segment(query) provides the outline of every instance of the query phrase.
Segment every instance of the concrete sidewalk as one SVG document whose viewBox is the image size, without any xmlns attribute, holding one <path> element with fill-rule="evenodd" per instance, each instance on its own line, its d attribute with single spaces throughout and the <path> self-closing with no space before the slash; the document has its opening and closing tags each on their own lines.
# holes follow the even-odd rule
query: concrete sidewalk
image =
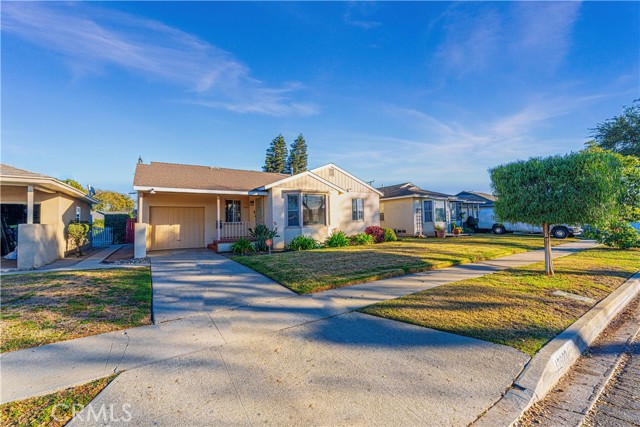
<svg viewBox="0 0 640 427">
<path fill-rule="evenodd" d="M 83 383 L 116 372 L 195 352 L 207 348 L 226 345 L 233 342 L 261 340 L 276 332 L 346 313 L 373 303 L 468 278 L 478 277 L 508 268 L 526 265 L 542 260 L 544 255 L 541 250 L 509 256 L 494 260 L 394 278 L 303 296 L 296 295 L 261 275 L 228 259 L 212 253 L 205 253 L 208 260 L 192 253 L 192 260 L 185 250 L 183 259 L 172 262 L 177 254 L 173 254 L 165 260 L 152 258 L 154 289 L 154 307 L 165 321 L 159 324 L 62 342 L 0 355 L 2 381 L 0 398 L 3 403 Z M 560 257 L 595 246 L 593 242 L 580 241 L 553 248 L 554 257 Z M 183 287 L 183 292 L 174 292 L 170 286 Z M 180 306 L 179 310 L 171 310 L 172 303 Z"/>
<path fill-rule="evenodd" d="M 111 245 L 98 250 L 90 256 L 76 264 L 70 266 L 57 268 L 43 268 L 32 270 L 18 270 L 7 272 L 2 272 L 1 276 L 23 274 L 35 274 L 55 272 L 89 270 L 123 268 L 134 268 L 143 267 L 146 265 L 128 265 L 122 264 L 118 265 L 110 264 L 103 264 L 102 262 L 115 252 L 125 246 L 123 243 L 118 245 Z"/>
</svg>

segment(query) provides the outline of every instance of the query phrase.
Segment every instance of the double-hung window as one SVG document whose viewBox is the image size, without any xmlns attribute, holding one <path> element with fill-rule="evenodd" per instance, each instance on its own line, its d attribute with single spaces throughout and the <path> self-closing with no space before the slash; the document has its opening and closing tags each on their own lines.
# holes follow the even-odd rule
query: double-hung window
<svg viewBox="0 0 640 427">
<path fill-rule="evenodd" d="M 356 198 L 358 199 L 352 199 L 352 220 L 355 221 L 364 221 L 364 199 L 360 198 Z"/>
<path fill-rule="evenodd" d="M 299 215 L 300 217 L 299 200 L 299 194 L 287 194 L 287 226 L 292 227 L 296 227 L 300 226 L 300 222 Z"/>
<path fill-rule="evenodd" d="M 434 210 L 435 222 L 446 222 L 446 218 L 445 203 L 444 201 L 435 201 L 434 204 L 435 208 Z"/>
<path fill-rule="evenodd" d="M 433 222 L 433 202 L 431 201 L 424 201 L 423 204 L 423 222 Z"/>
<path fill-rule="evenodd" d="M 303 194 L 302 199 L 303 226 L 312 225 L 326 225 L 326 199 L 324 195 Z"/>
<path fill-rule="evenodd" d="M 240 200 L 225 200 L 225 221 L 233 223 L 241 222 L 241 204 Z"/>
</svg>

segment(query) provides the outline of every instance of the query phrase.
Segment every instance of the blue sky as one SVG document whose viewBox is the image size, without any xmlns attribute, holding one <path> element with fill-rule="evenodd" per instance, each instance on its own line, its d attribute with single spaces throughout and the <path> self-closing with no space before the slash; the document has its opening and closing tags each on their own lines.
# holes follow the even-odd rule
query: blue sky
<svg viewBox="0 0 640 427">
<path fill-rule="evenodd" d="M 410 181 L 429 189 L 445 192 L 489 189 L 488 168 L 507 161 L 580 150 L 588 139 L 589 127 L 615 115 L 640 95 L 640 2 L 516 2 L 300 3 L 152 2 L 32 3 L 2 2 L 2 162 L 63 178 L 69 177 L 98 188 L 129 192 L 137 159 L 260 170 L 268 143 L 281 132 L 290 144 L 302 132 L 309 145 L 310 167 L 332 162 L 377 185 Z"/>
</svg>

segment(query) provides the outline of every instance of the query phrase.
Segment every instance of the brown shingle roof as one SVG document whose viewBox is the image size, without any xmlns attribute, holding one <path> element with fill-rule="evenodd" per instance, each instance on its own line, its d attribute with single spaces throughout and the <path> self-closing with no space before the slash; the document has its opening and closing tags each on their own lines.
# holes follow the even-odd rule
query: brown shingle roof
<svg viewBox="0 0 640 427">
<path fill-rule="evenodd" d="M 382 199 L 388 198 L 408 196 L 416 195 L 419 196 L 431 197 L 439 199 L 444 199 L 452 197 L 452 196 L 446 194 L 422 189 L 415 185 L 411 183 L 405 183 L 389 186 L 380 187 L 377 189 L 383 193 Z"/>
<path fill-rule="evenodd" d="M 284 174 L 203 166 L 156 162 L 152 162 L 148 164 L 137 164 L 134 179 L 134 186 L 165 188 L 195 189 L 202 190 L 249 191 L 280 180 L 289 176 Z"/>
<path fill-rule="evenodd" d="M 45 175 L 17 168 L 7 164 L 0 164 L 0 175 L 14 176 L 19 177 L 44 178 L 52 178 L 52 177 Z"/>
</svg>

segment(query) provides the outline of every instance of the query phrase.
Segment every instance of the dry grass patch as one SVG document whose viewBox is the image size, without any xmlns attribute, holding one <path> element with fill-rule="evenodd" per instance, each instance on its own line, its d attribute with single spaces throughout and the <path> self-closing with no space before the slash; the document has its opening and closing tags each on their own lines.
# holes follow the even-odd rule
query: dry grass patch
<svg viewBox="0 0 640 427">
<path fill-rule="evenodd" d="M 353 246 L 342 248 L 330 248 L 308 251 L 276 253 L 271 255 L 249 256 L 231 256 L 232 259 L 257 271 L 300 294 L 315 292 L 401 275 L 495 258 L 542 248 L 543 240 L 540 236 L 520 235 L 497 236 L 485 234 L 480 234 L 467 237 L 440 239 L 431 238 L 427 239 L 406 238 L 395 242 L 390 242 L 369 246 Z M 553 239 L 552 243 L 556 245 L 572 241 L 572 239 L 562 240 Z"/>
<path fill-rule="evenodd" d="M 81 409 L 93 400 L 97 394 L 109 384 L 117 375 L 113 375 L 80 386 L 71 388 L 44 396 L 40 396 L 4 404 L 0 406 L 0 412 L 2 416 L 2 426 L 29 427 L 51 426 L 56 427 L 63 426 L 69 422 L 74 414 L 74 409 L 77 414 Z"/>
<path fill-rule="evenodd" d="M 0 348 L 2 352 L 12 351 L 90 335 L 143 325 L 150 324 L 151 304 L 151 279 L 149 267 L 137 269 L 109 269 L 3 276 L 0 294 L 2 309 L 0 320 L 2 344 Z"/>
<path fill-rule="evenodd" d="M 544 276 L 544 262 L 512 269 L 478 278 L 461 281 L 362 308 L 362 312 L 453 333 L 511 346 L 532 356 L 550 340 L 568 327 L 591 308 L 596 303 L 587 303 L 552 294 L 558 290 L 594 299 L 596 302 L 607 296 L 640 269 L 640 249 L 621 250 L 609 248 L 596 248 L 568 256 L 554 261 L 556 275 L 551 277 Z"/>
</svg>

